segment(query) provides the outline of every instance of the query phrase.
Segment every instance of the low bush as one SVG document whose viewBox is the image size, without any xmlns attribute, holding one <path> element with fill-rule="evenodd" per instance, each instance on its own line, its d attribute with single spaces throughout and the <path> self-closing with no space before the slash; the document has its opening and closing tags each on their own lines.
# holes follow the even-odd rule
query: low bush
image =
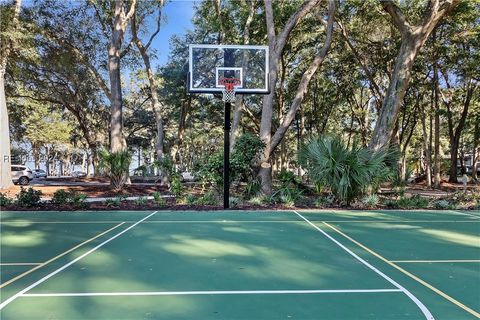
<svg viewBox="0 0 480 320">
<path fill-rule="evenodd" d="M 103 150 L 99 153 L 100 159 L 98 166 L 99 171 L 110 179 L 110 183 L 113 188 L 118 191 L 122 189 L 128 180 L 129 176 L 129 168 L 131 161 L 131 156 L 128 151 L 109 152 L 105 150 Z"/>
<path fill-rule="evenodd" d="M 302 167 L 306 169 L 310 178 L 317 185 L 327 186 L 337 199 L 347 204 L 351 201 L 362 196 L 376 191 L 381 183 L 392 179 L 395 169 L 394 162 L 395 164 L 396 153 L 391 150 L 383 149 L 375 151 L 354 145 L 353 147 L 349 147 L 338 137 L 317 137 L 310 140 L 301 150 L 299 154 L 299 162 Z"/>
<path fill-rule="evenodd" d="M 143 196 L 142 196 L 138 197 L 138 198 L 134 200 L 134 204 L 138 206 L 144 206 L 148 201 L 147 197 Z"/>
<path fill-rule="evenodd" d="M 200 198 L 199 198 L 197 203 L 201 205 L 217 205 L 219 200 L 214 191 L 208 191 Z"/>
<path fill-rule="evenodd" d="M 185 198 L 186 204 L 190 205 L 194 205 L 198 203 L 198 200 L 196 196 L 194 195 L 187 195 Z"/>
<path fill-rule="evenodd" d="M 157 205 L 161 206 L 165 206 L 166 205 L 166 201 L 162 196 L 160 192 L 153 192 L 152 195 L 154 199 L 154 201 Z"/>
<path fill-rule="evenodd" d="M 276 203 L 281 203 L 287 206 L 292 207 L 294 206 L 296 202 L 303 198 L 303 191 L 296 187 L 292 187 L 284 186 L 279 189 L 272 194 L 273 202 Z"/>
<path fill-rule="evenodd" d="M 241 202 L 241 199 L 236 197 L 230 197 L 229 202 L 230 208 L 234 208 L 238 207 Z"/>
<path fill-rule="evenodd" d="M 455 208 L 455 205 L 449 202 L 448 200 L 444 199 L 439 199 L 441 200 L 437 200 L 432 203 L 434 208 L 443 210 L 447 210 L 450 209 L 450 210 Z"/>
<path fill-rule="evenodd" d="M 116 199 L 106 199 L 104 203 L 105 206 L 108 207 L 119 207 L 121 202 L 119 201 L 121 200 L 119 200 L 115 198 Z"/>
<path fill-rule="evenodd" d="M 377 194 L 371 194 L 373 195 L 368 195 L 362 198 L 361 203 L 366 206 L 369 207 L 377 207 L 380 202 L 380 200 Z"/>
<path fill-rule="evenodd" d="M 409 198 L 405 197 L 401 197 L 398 201 L 398 205 L 400 208 L 411 209 L 423 209 L 428 207 L 429 205 L 429 200 L 426 198 L 424 198 L 419 195 L 414 195 Z"/>
<path fill-rule="evenodd" d="M 87 195 L 85 194 L 79 193 L 73 190 L 69 191 L 68 191 L 61 189 L 54 192 L 51 202 L 52 203 L 56 205 L 71 205 L 78 208 L 84 208 L 88 206 L 86 202 Z"/>
<path fill-rule="evenodd" d="M 256 197 L 260 193 L 261 189 L 261 184 L 259 180 L 258 179 L 254 179 L 248 182 L 247 183 L 245 188 L 244 195 L 247 199 L 248 198 Z"/>
<path fill-rule="evenodd" d="M 0 207 L 11 205 L 13 202 L 13 200 L 7 197 L 5 194 L 1 193 L 0 194 Z"/>
<path fill-rule="evenodd" d="M 181 195 L 183 191 L 183 187 L 181 181 L 181 180 L 178 176 L 174 175 L 171 179 L 170 190 L 171 193 L 177 197 Z"/>
<path fill-rule="evenodd" d="M 56 191 L 55 191 L 51 200 L 51 203 L 58 205 L 62 205 L 67 204 L 70 202 L 70 194 L 68 191 L 61 189 Z"/>
<path fill-rule="evenodd" d="M 35 190 L 31 187 L 25 190 L 22 186 L 20 192 L 20 193 L 17 194 L 15 204 L 21 207 L 34 207 L 39 205 L 41 199 L 42 193 L 40 190 Z"/>
<path fill-rule="evenodd" d="M 321 196 L 316 199 L 314 203 L 315 206 L 318 207 L 327 207 L 333 205 L 335 202 L 335 198 L 333 195 L 329 195 L 327 196 Z"/>
</svg>

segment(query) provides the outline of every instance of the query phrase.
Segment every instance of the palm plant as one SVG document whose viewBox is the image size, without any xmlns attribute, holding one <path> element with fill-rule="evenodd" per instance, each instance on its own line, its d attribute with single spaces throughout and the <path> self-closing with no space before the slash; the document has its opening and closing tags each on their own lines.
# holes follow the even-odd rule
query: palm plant
<svg viewBox="0 0 480 320">
<path fill-rule="evenodd" d="M 380 183 L 390 179 L 392 175 L 392 171 L 388 165 L 394 155 L 392 152 L 385 150 L 373 151 L 369 149 L 355 146 L 351 148 L 347 148 L 338 137 L 332 137 L 327 136 L 313 138 L 304 145 L 299 154 L 299 164 L 306 169 L 311 179 L 318 184 L 329 187 L 331 191 L 337 199 L 348 203 L 352 200 L 362 195 L 370 193 L 379 187 Z"/>
<path fill-rule="evenodd" d="M 111 153 L 103 149 L 100 153 L 100 160 L 98 165 L 100 172 L 107 176 L 110 180 L 110 184 L 114 189 L 118 191 L 122 189 L 127 182 L 129 177 L 129 169 L 131 161 L 131 156 L 128 151 L 120 151 Z"/>
</svg>

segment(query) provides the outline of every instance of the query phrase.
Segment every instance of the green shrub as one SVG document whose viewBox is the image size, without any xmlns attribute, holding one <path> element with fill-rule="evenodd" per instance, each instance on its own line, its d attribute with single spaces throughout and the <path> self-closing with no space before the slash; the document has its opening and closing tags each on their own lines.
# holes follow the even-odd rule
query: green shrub
<svg viewBox="0 0 480 320">
<path fill-rule="evenodd" d="M 273 202 L 276 203 L 278 202 L 290 207 L 293 207 L 297 201 L 301 199 L 303 196 L 303 191 L 296 187 L 290 187 L 286 186 L 279 189 L 272 194 Z"/>
<path fill-rule="evenodd" d="M 105 175 L 110 179 L 110 183 L 113 188 L 118 191 L 122 190 L 129 177 L 129 168 L 131 161 L 131 156 L 128 151 L 124 151 L 114 152 L 111 153 L 103 149 L 99 154 L 100 155 L 100 159 L 98 167 L 100 172 Z"/>
<path fill-rule="evenodd" d="M 397 200 L 395 199 L 386 199 L 383 204 L 384 204 L 385 207 L 391 209 L 397 209 L 399 208 L 399 204 Z"/>
<path fill-rule="evenodd" d="M 377 194 L 371 194 L 373 195 L 368 195 L 362 198 L 361 203 L 368 207 L 377 207 L 380 202 L 380 200 Z"/>
<path fill-rule="evenodd" d="M 69 204 L 74 206 L 75 207 L 80 208 L 84 208 L 88 206 L 86 202 L 87 195 L 85 194 L 79 193 L 73 190 L 69 191 L 68 191 L 61 189 L 56 191 L 55 192 L 51 200 L 51 203 L 58 205 L 64 205 Z"/>
<path fill-rule="evenodd" d="M 208 191 L 199 199 L 198 200 L 198 204 L 205 205 L 216 205 L 218 202 L 218 198 L 215 193 L 214 191 Z"/>
<path fill-rule="evenodd" d="M 21 188 L 20 193 L 17 194 L 16 199 L 16 205 L 23 207 L 33 207 L 37 206 L 40 202 L 42 194 L 43 193 L 39 190 L 35 190 L 31 187 L 26 190 L 22 187 Z"/>
<path fill-rule="evenodd" d="M 7 206 L 12 204 L 13 200 L 7 197 L 5 194 L 1 193 L 0 194 L 0 207 Z"/>
<path fill-rule="evenodd" d="M 338 137 L 318 137 L 310 140 L 301 150 L 299 154 L 299 162 L 302 167 L 306 169 L 310 178 L 316 183 L 329 187 L 332 193 L 340 200 L 348 203 L 354 199 L 377 189 L 381 182 L 390 180 L 392 177 L 392 169 L 390 166 L 395 153 L 384 150 L 373 151 L 369 149 L 355 146 L 351 148 L 347 148 Z"/>
<path fill-rule="evenodd" d="M 51 203 L 59 205 L 67 204 L 70 203 L 70 193 L 67 191 L 63 189 L 62 189 L 55 191 L 51 200 Z"/>
<path fill-rule="evenodd" d="M 244 196 L 247 198 L 255 197 L 256 196 L 260 193 L 261 189 L 261 184 L 259 180 L 258 179 L 254 179 L 252 180 L 247 182 L 244 193 Z"/>
<path fill-rule="evenodd" d="M 327 207 L 332 206 L 335 202 L 335 198 L 333 195 L 330 195 L 326 196 L 321 196 L 316 199 L 314 203 L 316 207 Z"/>
<path fill-rule="evenodd" d="M 177 197 L 181 195 L 183 190 L 183 186 L 182 185 L 181 180 L 178 176 L 174 175 L 172 178 L 170 186 L 170 192 Z"/>
<path fill-rule="evenodd" d="M 260 205 L 264 204 L 263 197 L 264 196 L 256 196 L 252 198 L 251 198 L 248 202 L 253 205 Z"/>
<path fill-rule="evenodd" d="M 160 192 L 153 192 L 152 195 L 154 199 L 154 201 L 157 205 L 161 206 L 165 206 L 166 205 L 166 201 L 162 196 Z"/>
<path fill-rule="evenodd" d="M 255 175 L 254 166 L 258 155 L 264 147 L 264 143 L 257 137 L 247 133 L 239 137 L 230 156 L 230 182 L 238 182 L 242 181 L 247 182 L 253 180 Z M 213 184 L 219 191 L 223 183 L 223 173 L 224 169 L 223 160 L 223 148 L 213 153 L 205 156 L 195 163 L 193 170 L 194 175 L 205 184 Z"/>
<path fill-rule="evenodd" d="M 234 208 L 239 207 L 237 206 L 241 203 L 241 199 L 237 197 L 231 197 L 230 196 L 229 201 L 230 208 Z"/>
<path fill-rule="evenodd" d="M 162 199 L 161 193 L 157 191 L 156 191 L 151 194 L 155 202 L 159 202 L 160 200 L 161 199 Z"/>
<path fill-rule="evenodd" d="M 198 202 L 198 200 L 196 196 L 194 195 L 187 195 L 185 199 L 186 203 L 186 204 L 193 205 L 197 204 Z"/>
<path fill-rule="evenodd" d="M 295 185 L 299 184 L 299 183 L 296 176 L 293 172 L 282 169 L 278 174 L 277 178 L 281 183 L 283 185 L 291 185 L 291 184 Z"/>
<path fill-rule="evenodd" d="M 121 198 L 117 197 L 118 198 L 106 199 L 104 203 L 107 207 L 120 207 L 121 202 Z"/>
<path fill-rule="evenodd" d="M 455 207 L 455 205 L 451 204 L 448 200 L 444 199 L 440 199 L 433 202 L 433 204 L 434 208 L 444 210 L 450 209 L 454 209 Z"/>
<path fill-rule="evenodd" d="M 417 194 L 409 198 L 405 197 L 401 197 L 398 201 L 398 205 L 400 208 L 413 209 L 417 208 L 420 209 L 427 208 L 429 204 L 429 200 L 426 198 L 424 198 Z"/>
<path fill-rule="evenodd" d="M 88 204 L 86 201 L 87 195 L 85 194 L 79 193 L 75 191 L 71 191 L 70 194 L 70 203 L 74 206 L 80 208 L 84 208 L 88 206 Z"/>
<path fill-rule="evenodd" d="M 148 201 L 147 197 L 143 196 L 142 196 L 138 197 L 138 198 L 134 200 L 134 204 L 138 206 L 144 206 Z"/>
</svg>

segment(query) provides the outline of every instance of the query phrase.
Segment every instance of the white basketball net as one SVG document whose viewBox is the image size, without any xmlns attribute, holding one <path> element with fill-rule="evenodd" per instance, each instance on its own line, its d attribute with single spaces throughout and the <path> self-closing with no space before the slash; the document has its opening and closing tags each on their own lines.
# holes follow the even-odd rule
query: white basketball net
<svg viewBox="0 0 480 320">
<path fill-rule="evenodd" d="M 237 86 L 241 83 L 239 79 L 235 78 L 223 78 L 218 82 L 222 85 L 224 85 L 223 91 L 223 99 L 221 99 L 225 102 L 231 102 L 229 103 L 235 102 L 235 86 Z"/>
</svg>

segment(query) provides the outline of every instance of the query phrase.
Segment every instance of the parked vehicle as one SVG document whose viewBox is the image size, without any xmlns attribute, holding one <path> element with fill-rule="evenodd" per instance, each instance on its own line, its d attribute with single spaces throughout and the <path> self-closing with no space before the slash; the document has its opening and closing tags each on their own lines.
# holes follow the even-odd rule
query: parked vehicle
<svg viewBox="0 0 480 320">
<path fill-rule="evenodd" d="M 47 173 L 44 170 L 40 169 L 34 169 L 33 172 L 34 177 L 37 178 L 45 178 L 47 177 Z"/>
<path fill-rule="evenodd" d="M 34 178 L 33 172 L 27 167 L 23 165 L 11 165 L 11 175 L 13 183 L 17 183 L 21 185 L 28 185 L 30 181 Z"/>
<path fill-rule="evenodd" d="M 82 171 L 73 171 L 71 174 L 72 177 L 85 177 L 86 175 L 86 173 Z"/>
</svg>

